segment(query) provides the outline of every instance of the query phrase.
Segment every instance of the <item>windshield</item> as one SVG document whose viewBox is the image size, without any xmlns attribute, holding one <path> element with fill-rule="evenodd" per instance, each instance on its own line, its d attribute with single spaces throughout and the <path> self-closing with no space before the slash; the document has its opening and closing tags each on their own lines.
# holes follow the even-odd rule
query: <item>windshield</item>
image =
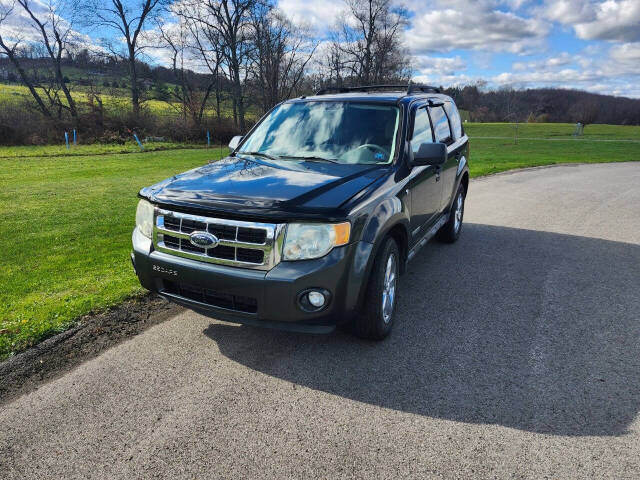
<svg viewBox="0 0 640 480">
<path fill-rule="evenodd" d="M 389 163 L 393 158 L 399 119 L 399 108 L 391 105 L 370 104 L 351 102 L 301 102 L 299 103 L 285 103 L 277 107 L 263 120 L 238 151 L 240 153 L 255 153 L 283 159 L 300 159 L 354 164 Z"/>
</svg>

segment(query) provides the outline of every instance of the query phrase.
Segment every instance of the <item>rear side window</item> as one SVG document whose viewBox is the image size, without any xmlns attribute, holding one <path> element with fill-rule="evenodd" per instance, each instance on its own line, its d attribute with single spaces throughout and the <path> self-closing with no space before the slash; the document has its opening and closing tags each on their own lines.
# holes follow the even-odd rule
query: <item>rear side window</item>
<svg viewBox="0 0 640 480">
<path fill-rule="evenodd" d="M 413 133 L 411 143 L 413 154 L 417 153 L 419 146 L 423 143 L 433 143 L 431 122 L 426 108 L 419 108 L 415 114 Z"/>
<path fill-rule="evenodd" d="M 444 107 L 450 121 L 454 140 L 457 140 L 461 138 L 463 134 L 462 131 L 461 118 L 457 108 L 452 102 L 445 102 Z"/>
<path fill-rule="evenodd" d="M 430 107 L 431 118 L 433 122 L 435 137 L 437 142 L 441 142 L 449 145 L 452 141 L 452 137 L 447 117 L 443 108 L 441 107 Z"/>
</svg>

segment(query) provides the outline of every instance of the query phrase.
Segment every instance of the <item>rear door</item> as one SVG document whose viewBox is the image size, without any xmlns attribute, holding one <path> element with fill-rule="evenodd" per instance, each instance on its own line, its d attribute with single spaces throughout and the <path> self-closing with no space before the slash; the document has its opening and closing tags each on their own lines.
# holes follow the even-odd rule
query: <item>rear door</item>
<svg viewBox="0 0 640 480">
<path fill-rule="evenodd" d="M 434 222 L 441 208 L 442 198 L 442 183 L 440 179 L 440 167 L 430 165 L 413 167 L 410 174 L 410 181 L 408 185 L 411 193 L 411 210 L 410 223 L 413 241 L 419 239 L 427 228 Z M 418 151 L 420 144 L 433 142 L 434 140 L 431 122 L 428 110 L 426 105 L 419 105 L 413 109 L 412 133 L 410 137 L 411 147 L 414 153 Z"/>
<path fill-rule="evenodd" d="M 447 206 L 452 199 L 455 193 L 456 182 L 458 165 L 464 154 L 466 143 L 463 139 L 464 134 L 459 113 L 455 105 L 449 101 L 445 101 L 443 106 L 449 122 L 450 132 L 448 133 L 442 128 L 442 135 L 451 137 L 445 140 L 448 146 L 449 153 L 447 162 L 443 166 L 442 176 L 443 190 L 443 209 Z"/>
</svg>

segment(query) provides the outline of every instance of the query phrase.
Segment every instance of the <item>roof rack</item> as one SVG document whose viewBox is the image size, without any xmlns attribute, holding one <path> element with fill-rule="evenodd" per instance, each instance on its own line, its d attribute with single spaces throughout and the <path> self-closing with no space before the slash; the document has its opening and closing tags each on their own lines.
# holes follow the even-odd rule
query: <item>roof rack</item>
<svg viewBox="0 0 640 480">
<path fill-rule="evenodd" d="M 405 89 L 407 95 L 415 93 L 441 93 L 440 89 L 436 87 L 427 85 L 408 83 L 410 84 L 394 85 L 374 85 L 366 86 L 344 87 L 328 87 L 317 91 L 315 95 L 319 96 L 334 92 L 337 93 L 364 92 L 386 90 L 404 91 Z"/>
<path fill-rule="evenodd" d="M 441 93 L 440 88 L 432 86 L 421 84 L 416 84 L 410 83 L 407 88 L 407 94 L 410 94 L 418 92 L 423 93 Z"/>
</svg>

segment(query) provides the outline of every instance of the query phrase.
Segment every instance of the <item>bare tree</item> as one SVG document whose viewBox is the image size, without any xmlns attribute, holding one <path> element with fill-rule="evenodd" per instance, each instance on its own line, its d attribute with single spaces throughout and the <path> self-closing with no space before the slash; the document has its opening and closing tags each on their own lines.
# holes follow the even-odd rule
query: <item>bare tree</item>
<svg viewBox="0 0 640 480">
<path fill-rule="evenodd" d="M 322 60 L 320 60 L 320 65 L 326 69 L 326 75 L 329 85 L 342 86 L 345 69 L 346 56 L 340 47 L 340 42 L 334 38 L 334 41 L 326 47 L 326 58 L 322 54 Z"/>
<path fill-rule="evenodd" d="M 13 39 L 3 38 L 0 31 L 0 53 L 6 56 L 16 69 L 22 82 L 29 90 L 39 109 L 45 117 L 52 117 L 51 113 L 45 104 L 42 98 L 36 90 L 36 84 L 28 74 L 20 59 L 20 54 L 21 38 Z M 8 20 L 14 11 L 15 4 L 0 4 L 0 26 Z"/>
<path fill-rule="evenodd" d="M 172 71 L 179 84 L 179 88 L 172 91 L 172 96 L 180 103 L 184 120 L 189 116 L 195 125 L 200 125 L 212 90 L 215 84 L 214 78 L 205 85 L 197 81 L 197 77 L 192 70 L 186 68 L 185 64 L 193 64 L 194 57 L 191 45 L 193 44 L 188 25 L 181 21 L 169 24 L 159 21 L 158 30 L 161 41 L 160 46 L 166 48 L 170 54 Z"/>
<path fill-rule="evenodd" d="M 389 80 L 408 78 L 408 63 L 407 55 L 402 46 L 402 30 L 409 20 L 407 11 L 399 7 L 393 7 L 392 0 L 346 0 L 348 8 L 346 15 L 343 17 L 333 35 L 332 68 L 340 67 L 344 72 L 339 74 L 351 77 L 357 82 L 362 84 L 379 83 Z"/>
<path fill-rule="evenodd" d="M 250 55 L 253 48 L 252 39 L 252 28 L 251 21 L 253 11 L 256 7 L 259 0 L 207 0 L 203 6 L 205 12 L 197 19 L 208 31 L 217 35 L 225 67 L 233 88 L 234 120 L 237 128 L 244 132 L 246 126 L 245 117 L 244 84 L 248 74 L 248 64 L 251 59 Z"/>
<path fill-rule="evenodd" d="M 125 45 L 124 54 L 112 44 L 107 45 L 113 54 L 127 61 L 129 65 L 130 87 L 131 99 L 134 118 L 138 119 L 140 115 L 140 107 L 141 99 L 137 65 L 138 58 L 141 52 L 146 46 L 141 43 L 141 35 L 146 24 L 160 9 L 163 4 L 160 0 L 142 0 L 134 6 L 124 0 L 91 0 L 91 6 L 96 12 L 95 22 L 99 25 L 109 28 L 122 35 Z"/>
<path fill-rule="evenodd" d="M 197 52 L 212 76 L 215 95 L 215 108 L 217 121 L 220 121 L 221 117 L 222 89 L 222 81 L 225 77 L 224 71 L 222 67 L 223 61 L 223 47 L 219 40 L 219 34 L 214 30 L 206 29 L 204 35 L 200 35 L 196 25 L 190 23 L 190 27 L 194 41 L 194 48 Z"/>
<path fill-rule="evenodd" d="M 211 76 L 215 99 L 216 118 L 220 121 L 221 113 L 222 91 L 221 81 L 224 76 L 223 63 L 223 54 L 224 46 L 218 29 L 214 27 L 216 20 L 205 5 L 198 1 L 185 0 L 176 5 L 173 11 L 182 27 L 189 31 L 187 39 L 193 60 L 199 67 L 207 69 Z"/>
<path fill-rule="evenodd" d="M 307 65 L 311 59 L 317 46 L 303 30 L 294 26 L 280 11 L 267 7 L 257 8 L 254 13 L 253 22 L 255 47 L 254 51 L 252 69 L 259 88 L 259 94 L 262 100 L 262 110 L 265 111 L 281 101 L 292 96 L 302 79 Z"/>
<path fill-rule="evenodd" d="M 512 85 L 505 85 L 500 88 L 501 95 L 497 96 L 498 102 L 498 108 L 503 116 L 502 120 L 508 122 L 513 122 L 512 125 L 514 132 L 514 144 L 518 143 L 519 118 L 516 110 L 517 102 L 517 93 Z"/>
<path fill-rule="evenodd" d="M 49 97 L 52 103 L 61 108 L 68 109 L 75 123 L 78 123 L 78 113 L 75 101 L 72 96 L 68 86 L 65 82 L 62 67 L 63 56 L 68 50 L 69 44 L 72 40 L 73 31 L 72 27 L 73 5 L 62 0 L 49 0 L 45 14 L 38 15 L 36 9 L 43 5 L 29 0 L 17 0 L 17 4 L 21 6 L 30 19 L 34 29 L 38 32 L 47 55 L 51 61 L 51 65 L 57 86 L 63 93 L 66 100 L 66 106 L 57 95 Z M 63 12 L 67 13 L 64 20 L 61 15 Z"/>
</svg>

